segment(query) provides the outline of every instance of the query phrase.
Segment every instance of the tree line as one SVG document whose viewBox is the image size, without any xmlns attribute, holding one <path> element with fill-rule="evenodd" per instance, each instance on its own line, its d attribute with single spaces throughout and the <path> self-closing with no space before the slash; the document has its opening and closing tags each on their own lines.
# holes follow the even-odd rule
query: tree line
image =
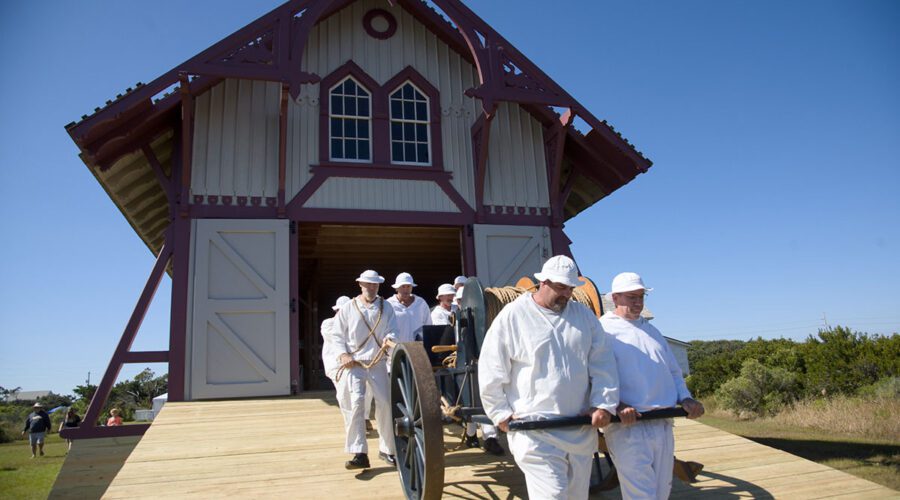
<svg viewBox="0 0 900 500">
<path fill-rule="evenodd" d="M 735 340 L 705 341 L 692 341 L 687 351 L 691 372 L 687 379 L 687 385 L 695 396 L 700 398 L 713 396 L 720 405 L 738 414 L 762 416 L 772 415 L 799 399 L 839 395 L 885 395 L 891 397 L 900 396 L 900 337 L 896 334 L 885 336 L 856 332 L 842 326 L 821 329 L 802 342 L 785 339 L 739 341 Z"/>
<path fill-rule="evenodd" d="M 151 369 L 147 368 L 133 378 L 115 384 L 105 405 L 101 412 L 98 423 L 104 423 L 111 408 L 119 408 L 124 421 L 133 420 L 135 410 L 152 408 L 152 399 L 167 392 L 168 374 L 157 376 Z M 35 401 L 6 401 L 18 392 L 19 388 L 8 389 L 0 386 L 0 443 L 11 441 L 20 437 L 20 433 L 25 420 L 30 412 Z M 41 403 L 47 411 L 59 407 L 73 407 L 83 418 L 89 404 L 97 389 L 95 384 L 76 385 L 72 395 L 61 395 L 53 393 L 39 398 L 36 402 Z M 65 411 L 56 411 L 51 417 L 54 432 L 65 415 Z"/>
</svg>

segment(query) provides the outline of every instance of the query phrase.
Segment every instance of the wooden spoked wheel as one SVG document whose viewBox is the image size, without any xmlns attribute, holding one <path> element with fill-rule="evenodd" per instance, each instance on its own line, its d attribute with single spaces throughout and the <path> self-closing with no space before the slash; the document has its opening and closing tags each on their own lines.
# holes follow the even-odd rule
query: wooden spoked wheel
<svg viewBox="0 0 900 500">
<path fill-rule="evenodd" d="M 444 477 L 444 457 L 440 394 L 437 389 L 431 364 L 421 341 L 398 344 L 394 351 L 391 369 L 391 403 L 396 451 L 396 463 L 406 499 L 441 499 Z"/>
</svg>

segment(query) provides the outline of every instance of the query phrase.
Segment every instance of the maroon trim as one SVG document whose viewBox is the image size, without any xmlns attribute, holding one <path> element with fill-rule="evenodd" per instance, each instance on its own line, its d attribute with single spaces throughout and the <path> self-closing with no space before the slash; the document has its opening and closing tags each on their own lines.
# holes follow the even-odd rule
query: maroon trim
<svg viewBox="0 0 900 500">
<path fill-rule="evenodd" d="M 475 209 L 479 223 L 483 222 L 482 218 L 485 213 L 484 198 L 484 193 L 486 174 L 488 163 L 491 125 L 494 115 L 482 114 L 473 125 L 471 131 L 473 155 L 474 156 L 475 180 L 475 193 L 476 205 Z"/>
<path fill-rule="evenodd" d="M 320 175 L 314 175 L 293 198 L 287 205 L 287 213 L 289 214 L 294 213 L 304 205 L 324 183 L 330 176 L 326 174 L 322 174 Z"/>
<path fill-rule="evenodd" d="M 85 419 L 80 427 L 72 428 L 64 428 L 59 433 L 60 437 L 67 439 L 84 439 L 125 437 L 134 436 L 141 436 L 150 428 L 150 424 L 136 424 L 117 426 L 103 426 L 99 427 L 86 425 L 87 420 Z"/>
<path fill-rule="evenodd" d="M 192 204 L 189 209 L 189 215 L 190 219 L 207 219 L 232 218 L 255 219 L 272 219 L 279 218 L 278 209 L 273 201 L 271 204 L 267 203 L 267 206 L 255 206 L 249 207 L 217 205 L 210 205 Z"/>
<path fill-rule="evenodd" d="M 172 176 L 168 177 L 165 174 L 162 166 L 153 150 L 149 144 L 144 144 L 141 149 L 143 153 L 154 172 L 160 185 L 164 191 L 169 205 L 174 207 L 175 201 L 173 183 Z"/>
<path fill-rule="evenodd" d="M 452 178 L 452 173 L 441 170 L 437 171 L 409 165 L 377 164 L 368 164 L 348 163 L 328 162 L 323 164 L 310 166 L 310 171 L 315 175 L 325 175 L 332 177 L 371 178 L 415 180 L 429 180 L 433 181 L 448 180 Z"/>
<path fill-rule="evenodd" d="M 130 348 L 141 325 L 167 266 L 173 254 L 171 236 L 171 231 L 166 236 L 153 268 L 145 284 L 144 288 L 120 339 L 102 379 L 88 406 L 82 425 L 79 429 L 84 429 L 83 433 L 90 433 L 90 429 L 95 428 L 102 409 L 106 403 L 123 364 L 134 362 L 145 362 L 146 358 L 155 361 L 161 357 L 159 351 L 151 352 L 131 352 Z"/>
<path fill-rule="evenodd" d="M 438 185 L 443 191 L 457 207 L 461 213 L 465 214 L 470 217 L 474 217 L 475 214 L 473 209 L 447 179 L 437 181 Z"/>
<path fill-rule="evenodd" d="M 465 214 L 442 212 L 419 212 L 375 210 L 334 209 L 293 207 L 289 206 L 288 215 L 291 219 L 305 222 L 395 225 L 455 226 L 459 226 L 471 223 L 471 217 Z M 441 224 L 435 224 L 437 220 Z"/>
<path fill-rule="evenodd" d="M 170 229 L 174 242 L 174 253 L 172 261 L 172 286 L 169 349 L 168 401 L 185 401 L 186 361 L 187 351 L 186 346 L 189 288 L 189 281 L 191 220 L 179 217 L 173 220 Z"/>
<path fill-rule="evenodd" d="M 408 66 L 399 72 L 382 86 L 351 60 L 321 80 L 319 91 L 320 112 L 319 125 L 319 159 L 321 164 L 357 165 L 379 168 L 388 166 L 400 168 L 412 168 L 420 170 L 443 170 L 443 158 L 440 97 L 438 89 L 412 67 Z M 371 128 L 372 160 L 368 162 L 348 162 L 332 161 L 330 154 L 330 89 L 348 76 L 355 78 L 370 94 L 371 110 Z M 431 138 L 430 165 L 418 165 L 396 164 L 392 162 L 391 153 L 390 120 L 389 105 L 390 94 L 407 81 L 410 81 L 428 97 L 430 118 L 429 125 Z"/>
<path fill-rule="evenodd" d="M 462 240 L 461 244 L 463 255 L 463 262 L 464 274 L 467 276 L 477 276 L 477 269 L 476 254 L 474 238 L 474 229 L 472 224 L 467 224 L 462 228 L 461 235 Z"/>
<path fill-rule="evenodd" d="M 368 91 L 370 95 L 371 111 L 370 122 L 372 134 L 371 140 L 373 161 L 377 163 L 385 163 L 387 150 L 379 136 L 375 131 L 377 122 L 382 122 L 386 119 L 387 103 L 378 97 L 380 87 L 377 82 L 356 64 L 352 61 L 348 61 L 321 80 L 319 88 L 320 117 L 319 126 L 319 158 L 322 163 L 331 162 L 330 151 L 330 90 L 338 83 L 351 76 Z"/>
<path fill-rule="evenodd" d="M 372 9 L 365 14 L 362 21 L 363 27 L 368 35 L 379 40 L 386 40 L 390 38 L 396 33 L 397 27 L 397 22 L 395 17 L 390 13 L 383 9 Z M 378 31 L 373 25 L 373 22 L 376 17 L 381 17 L 385 19 L 388 24 L 388 26 L 386 30 L 382 32 Z"/>
<path fill-rule="evenodd" d="M 520 214 L 515 214 L 515 207 L 506 207 L 505 214 L 487 213 L 482 216 L 485 224 L 509 225 L 532 226 L 552 226 L 552 218 L 548 216 Z"/>
<path fill-rule="evenodd" d="M 384 102 L 389 103 L 390 95 L 407 81 L 409 81 L 426 95 L 429 101 L 431 144 L 431 166 L 413 165 L 418 168 L 432 168 L 436 170 L 443 170 L 443 157 L 441 123 L 440 91 L 422 75 L 411 66 L 407 66 L 388 81 L 382 87 Z M 388 144 L 390 146 L 390 129 L 387 128 Z M 390 126 L 390 118 L 388 109 L 388 127 Z"/>
<path fill-rule="evenodd" d="M 145 351 L 143 352 L 128 352 L 123 355 L 123 363 L 167 363 L 169 360 L 169 351 Z"/>
<path fill-rule="evenodd" d="M 180 206 L 180 214 L 182 218 L 187 216 L 191 183 L 191 175 L 193 144 L 193 130 L 194 126 L 193 113 L 194 98 L 190 93 L 189 81 L 187 73 L 182 73 L 178 76 L 181 82 L 180 91 L 182 108 L 181 143 L 182 144 L 181 151 L 182 155 L 181 160 L 181 190 L 178 202 Z"/>
<path fill-rule="evenodd" d="M 551 243 L 554 255 L 565 255 L 574 259 L 570 249 L 571 240 L 566 235 L 561 227 L 551 227 L 550 229 Z"/>
<path fill-rule="evenodd" d="M 303 387 L 300 378 L 300 360 L 299 356 L 300 344 L 299 309 L 297 305 L 299 294 L 299 222 L 291 220 L 289 238 L 289 266 L 290 306 L 289 310 L 290 340 L 290 359 L 291 395 L 302 393 Z"/>
<path fill-rule="evenodd" d="M 277 201 L 278 199 L 277 212 L 279 217 L 283 218 L 285 214 L 285 193 L 286 173 L 287 151 L 287 138 L 288 100 L 288 88 L 286 84 L 282 84 L 279 119 L 278 183 Z"/>
<path fill-rule="evenodd" d="M 560 200 L 560 182 L 567 130 L 573 116 L 570 111 L 558 122 L 550 128 L 545 128 L 543 132 L 549 192 L 549 198 L 552 215 L 555 226 L 562 224 L 564 217 L 564 207 Z"/>
</svg>

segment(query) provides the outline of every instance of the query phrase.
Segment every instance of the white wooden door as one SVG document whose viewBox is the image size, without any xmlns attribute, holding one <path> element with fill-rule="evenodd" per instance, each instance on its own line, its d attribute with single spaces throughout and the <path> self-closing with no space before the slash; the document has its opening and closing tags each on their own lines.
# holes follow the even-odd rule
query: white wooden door
<svg viewBox="0 0 900 500">
<path fill-rule="evenodd" d="M 547 227 L 492 225 L 474 225 L 474 233 L 477 274 L 482 286 L 489 287 L 514 285 L 522 276 L 530 276 L 540 271 L 543 264 L 551 255 L 552 250 L 549 232 Z"/>
<path fill-rule="evenodd" d="M 285 220 L 197 220 L 193 265 L 193 299 L 190 364 L 191 376 L 190 399 L 290 395 L 289 260 L 289 222 Z"/>
</svg>

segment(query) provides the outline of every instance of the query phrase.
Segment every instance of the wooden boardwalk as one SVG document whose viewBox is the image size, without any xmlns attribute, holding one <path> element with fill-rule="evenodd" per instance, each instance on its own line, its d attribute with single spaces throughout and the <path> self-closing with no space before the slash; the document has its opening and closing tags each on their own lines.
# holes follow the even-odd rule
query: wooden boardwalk
<svg viewBox="0 0 900 500">
<path fill-rule="evenodd" d="M 125 440 L 77 441 L 54 487 L 51 498 L 151 498 L 171 497 L 218 498 L 332 498 L 399 499 L 403 497 L 396 470 L 377 459 L 377 439 L 369 439 L 373 469 L 361 473 L 344 470 L 343 463 L 349 456 L 342 452 L 343 426 L 333 398 L 327 393 L 311 393 L 302 397 L 243 400 L 168 403 L 137 446 Z M 701 462 L 706 466 L 695 484 L 689 486 L 675 479 L 672 498 L 900 498 L 897 492 L 847 474 L 692 421 L 678 419 L 676 427 L 676 454 L 680 459 Z M 497 458 L 471 448 L 447 453 L 444 498 L 525 498 L 524 479 L 510 456 Z M 449 433 L 459 427 L 446 427 L 445 447 L 456 447 L 460 438 Z M 621 498 L 618 489 L 591 496 L 600 499 Z"/>
</svg>

